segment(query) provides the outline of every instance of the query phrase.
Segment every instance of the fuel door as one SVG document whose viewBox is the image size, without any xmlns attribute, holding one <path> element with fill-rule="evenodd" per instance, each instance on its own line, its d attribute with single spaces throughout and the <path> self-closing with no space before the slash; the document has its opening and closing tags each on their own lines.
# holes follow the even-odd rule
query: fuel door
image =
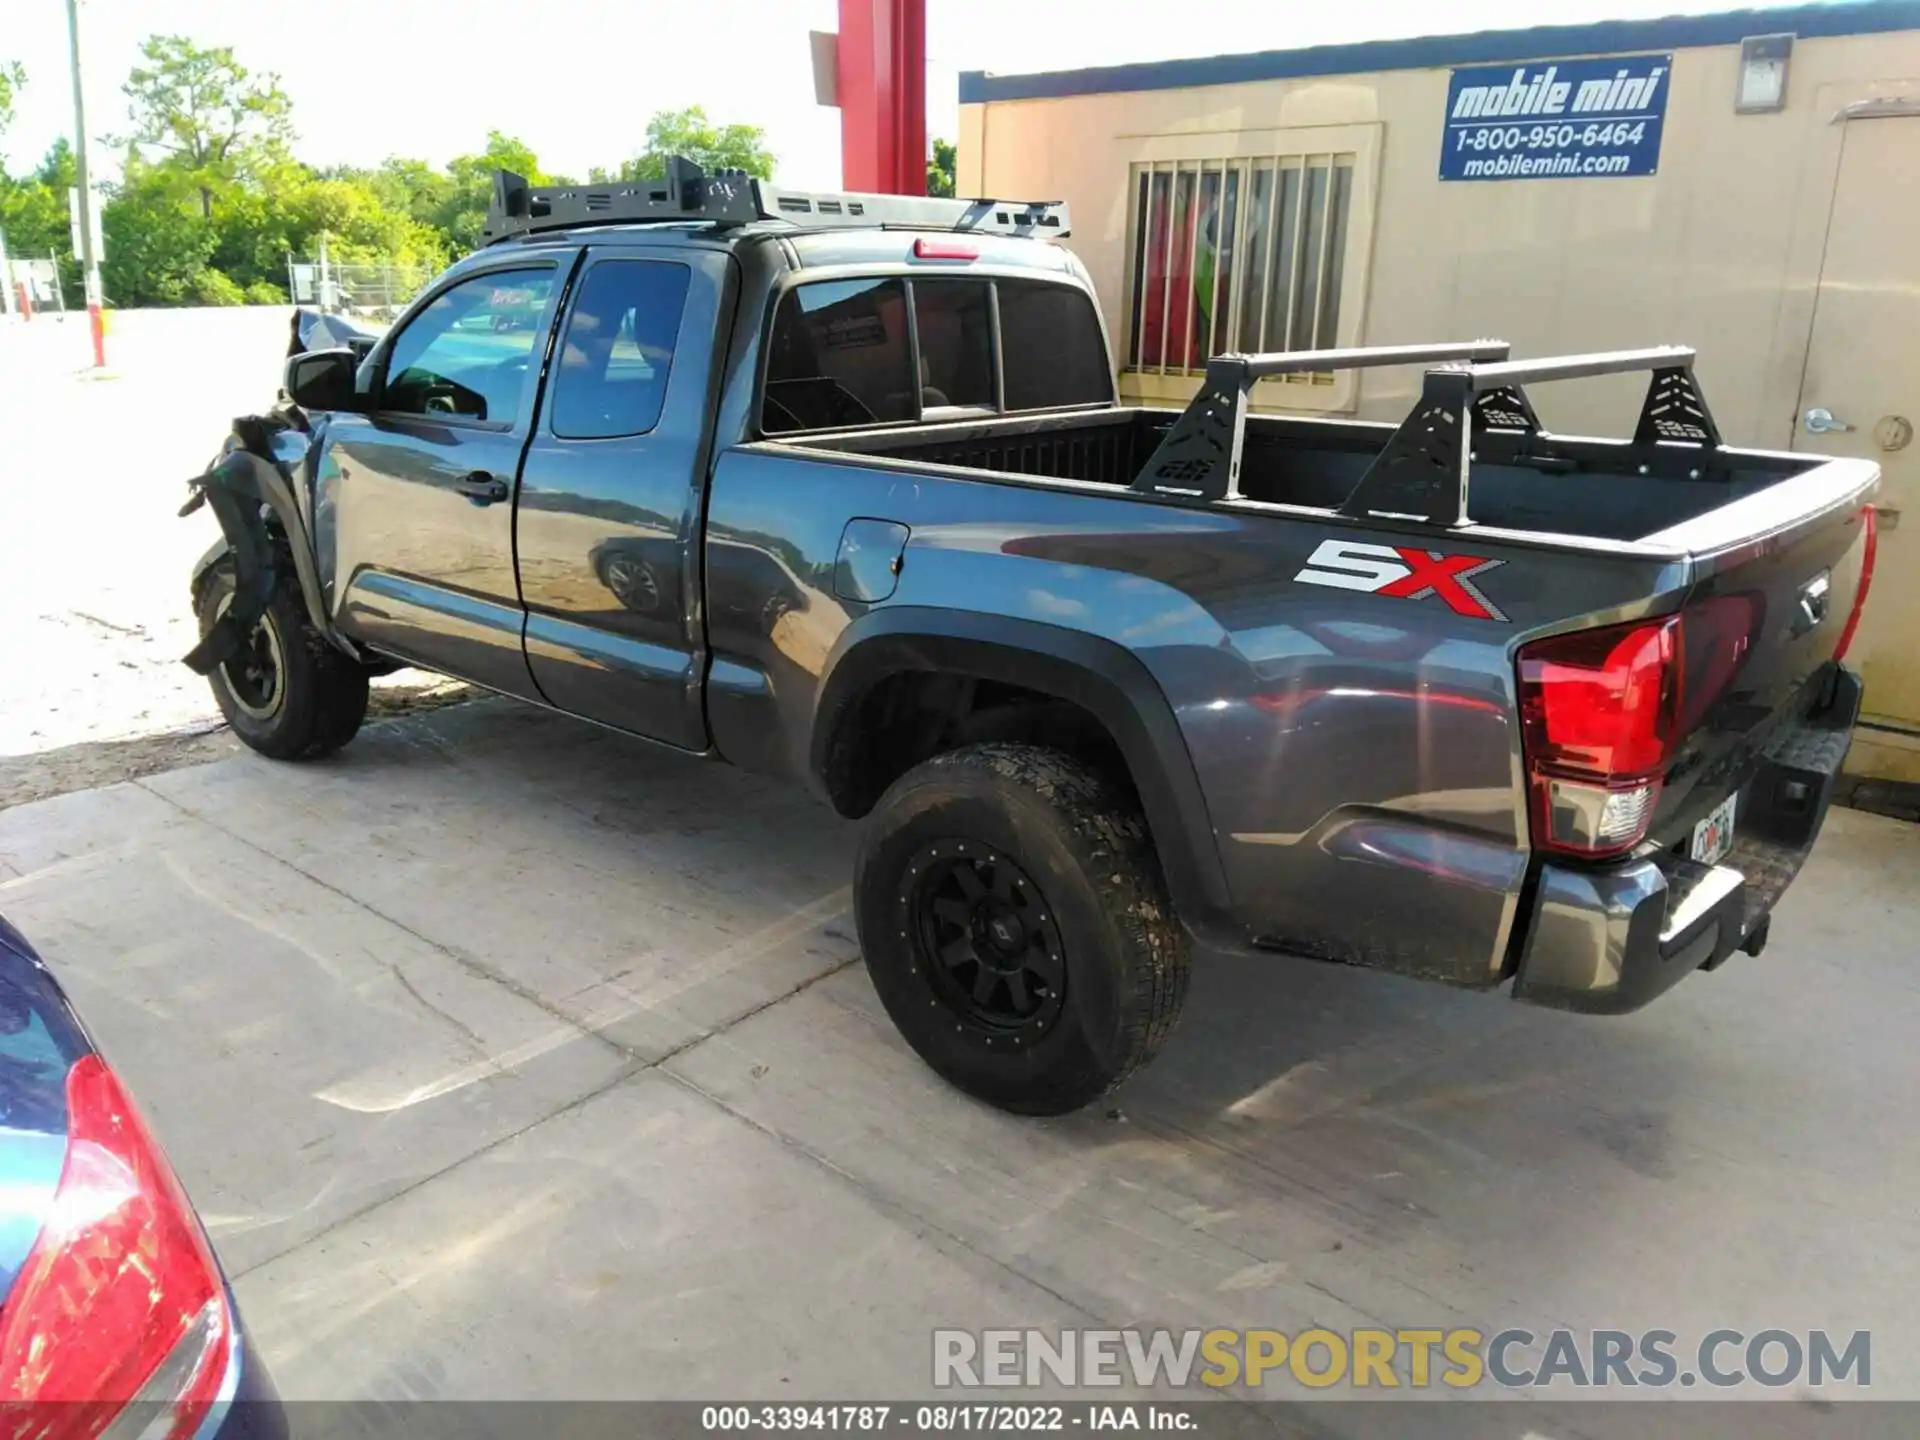
<svg viewBox="0 0 1920 1440">
<path fill-rule="evenodd" d="M 904 561 L 904 549 L 910 534 L 909 526 L 889 520 L 857 517 L 847 522 L 840 540 L 833 577 L 833 593 L 842 600 L 864 603 L 883 602 L 893 596 Z"/>
</svg>

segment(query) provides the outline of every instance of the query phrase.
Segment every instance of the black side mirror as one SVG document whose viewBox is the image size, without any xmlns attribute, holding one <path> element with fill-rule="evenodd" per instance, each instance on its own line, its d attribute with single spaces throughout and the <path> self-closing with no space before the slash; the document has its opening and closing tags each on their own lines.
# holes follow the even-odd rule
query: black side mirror
<svg viewBox="0 0 1920 1440">
<path fill-rule="evenodd" d="M 355 393 L 355 379 L 360 357 L 350 348 L 343 347 L 302 353 L 288 358 L 285 374 L 285 391 L 291 401 L 303 409 L 311 410 L 350 411 L 364 408 L 364 401 Z"/>
</svg>

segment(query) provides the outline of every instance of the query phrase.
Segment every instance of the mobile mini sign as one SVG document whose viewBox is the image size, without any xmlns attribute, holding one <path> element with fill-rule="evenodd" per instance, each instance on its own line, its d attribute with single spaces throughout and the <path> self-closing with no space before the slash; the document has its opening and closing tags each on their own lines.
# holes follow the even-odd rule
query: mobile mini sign
<svg viewBox="0 0 1920 1440">
<path fill-rule="evenodd" d="M 1451 75 L 1439 175 L 1442 180 L 1482 180 L 1641 176 L 1656 173 L 1671 72 L 1671 54 L 1552 61 L 1454 70 Z"/>
</svg>

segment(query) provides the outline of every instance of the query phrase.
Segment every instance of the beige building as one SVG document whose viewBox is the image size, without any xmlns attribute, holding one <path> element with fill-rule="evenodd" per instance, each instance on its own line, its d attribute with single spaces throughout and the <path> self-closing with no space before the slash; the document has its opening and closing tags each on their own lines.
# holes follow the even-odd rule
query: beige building
<svg viewBox="0 0 1920 1440">
<path fill-rule="evenodd" d="M 1885 469 L 1873 595 L 1851 656 L 1865 671 L 1869 713 L 1851 762 L 1859 772 L 1920 781 L 1920 448 L 1910 443 L 1920 416 L 1920 0 L 1870 0 L 1714 15 L 1441 37 L 1029 75 L 962 75 L 959 193 L 1069 200 L 1073 238 L 1099 289 L 1129 401 L 1184 404 L 1209 353 L 1503 336 L 1520 356 L 1684 342 L 1700 349 L 1697 375 L 1730 444 L 1871 457 Z M 1376 370 L 1260 381 L 1261 407 L 1399 420 L 1414 397 L 1418 375 Z M 1622 377 L 1542 388 L 1533 398 L 1547 427 L 1575 433 L 1628 433 L 1645 383 Z"/>
</svg>

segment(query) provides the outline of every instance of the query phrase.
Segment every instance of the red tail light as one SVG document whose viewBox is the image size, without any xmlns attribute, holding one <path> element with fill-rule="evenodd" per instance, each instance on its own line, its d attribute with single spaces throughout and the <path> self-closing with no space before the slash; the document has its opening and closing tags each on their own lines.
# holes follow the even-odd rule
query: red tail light
<svg viewBox="0 0 1920 1440">
<path fill-rule="evenodd" d="M 916 238 L 911 252 L 917 259 L 971 261 L 979 258 L 980 252 L 977 246 L 958 241 L 922 237 Z"/>
<path fill-rule="evenodd" d="M 1643 839 L 1659 792 L 1661 772 L 1680 733 L 1680 619 L 1667 619 L 1551 637 L 1522 647 L 1519 657 L 1520 703 L 1534 838 L 1541 847 L 1590 858 L 1622 854 Z"/>
<path fill-rule="evenodd" d="M 141 1407 L 127 1415 L 143 1437 L 190 1437 L 218 1398 L 228 1374 L 232 1321 L 216 1262 L 177 1178 L 114 1073 L 96 1055 L 79 1059 L 67 1076 L 68 1151 L 51 1213 L 0 1314 L 0 1402 L 88 1402 L 71 1405 L 34 1405 L 32 1423 L 14 1434 L 63 1439 L 102 1434 L 130 1401 Z"/>
<path fill-rule="evenodd" d="M 1852 609 L 1836 646 L 1834 657 L 1836 662 L 1844 659 L 1854 638 L 1867 598 L 1877 558 L 1877 510 L 1870 505 L 1863 508 L 1862 517 L 1864 529 L 1864 551 L 1861 572 Z"/>
</svg>

